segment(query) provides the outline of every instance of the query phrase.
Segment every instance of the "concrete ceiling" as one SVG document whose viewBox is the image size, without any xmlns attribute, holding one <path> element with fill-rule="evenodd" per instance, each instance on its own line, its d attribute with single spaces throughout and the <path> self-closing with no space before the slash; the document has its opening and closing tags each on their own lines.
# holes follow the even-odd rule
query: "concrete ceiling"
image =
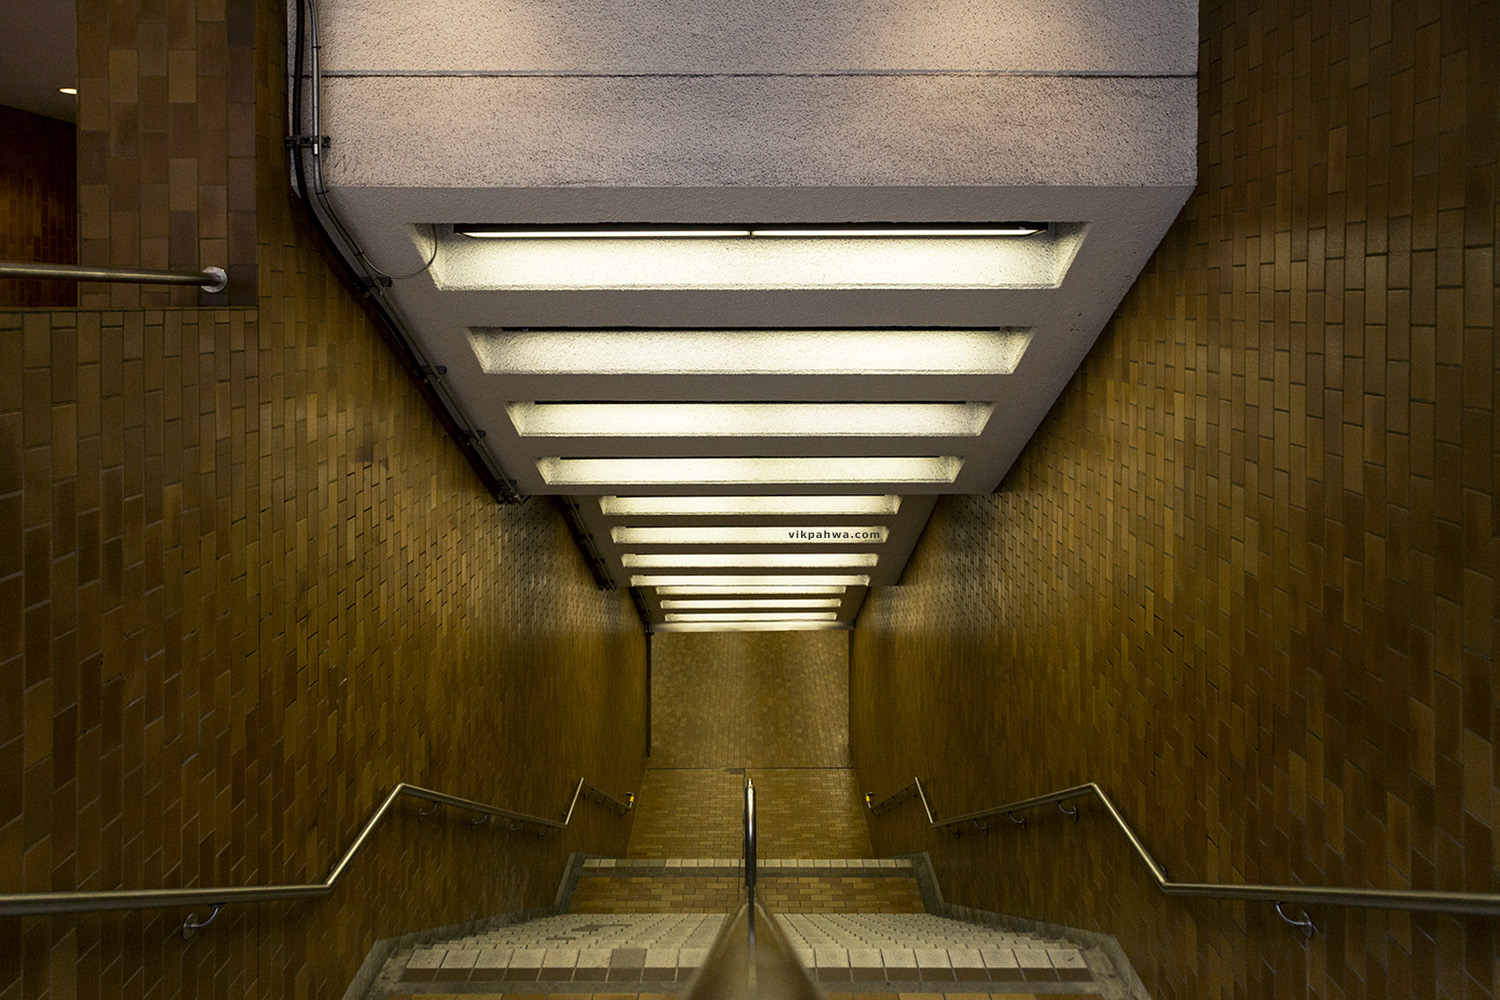
<svg viewBox="0 0 1500 1000">
<path fill-rule="evenodd" d="M 323 0 L 322 19 L 324 169 L 332 201 L 373 262 L 393 276 L 393 298 L 474 424 L 487 432 L 481 444 L 523 493 L 570 495 L 609 575 L 621 587 L 637 583 L 658 628 L 761 627 L 778 599 L 811 627 L 848 626 L 868 585 L 895 585 L 938 494 L 994 491 L 1191 192 L 1194 177 L 1196 8 L 1187 2 L 1053 1 L 1016 7 L 958 0 L 765 4 L 452 0 L 419 6 Z M 455 231 L 455 224 L 693 223 L 730 226 L 884 221 L 918 224 L 1037 221 L 1043 231 L 1022 237 L 484 240 Z M 618 513 L 612 496 L 895 497 L 877 515 L 827 513 L 829 500 L 789 501 L 789 513 L 753 513 L 753 502 L 713 501 L 737 514 Z M 644 578 L 786 576 L 846 576 L 838 595 L 747 594 L 748 579 L 695 598 L 728 603 L 681 609 Z M 933 424 L 916 403 L 953 403 Z M 738 616 L 684 626 L 678 614 Z M 670 527 L 710 529 L 693 541 Z"/>
</svg>

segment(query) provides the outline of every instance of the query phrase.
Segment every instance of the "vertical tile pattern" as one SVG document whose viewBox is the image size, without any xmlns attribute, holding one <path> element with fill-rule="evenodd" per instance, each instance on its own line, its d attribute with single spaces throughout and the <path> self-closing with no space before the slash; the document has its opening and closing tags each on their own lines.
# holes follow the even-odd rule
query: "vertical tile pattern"
<svg viewBox="0 0 1500 1000">
<path fill-rule="evenodd" d="M 0 168 L 0 260 L 72 264 L 78 262 L 75 125 L 6 106 L 0 106 Z M 76 304 L 76 283 L 0 278 L 0 307 L 69 307 Z"/>
<path fill-rule="evenodd" d="M 556 510 L 544 501 L 501 507 L 484 491 L 356 300 L 333 278 L 288 195 L 283 170 L 282 10 L 273 4 L 170 2 L 80 7 L 81 90 L 110 98 L 82 105 L 85 260 L 173 267 L 249 253 L 248 307 L 167 307 L 171 293 L 129 290 L 119 307 L 0 314 L 0 890 L 25 890 L 299 882 L 321 878 L 392 784 L 402 779 L 557 817 L 580 775 L 618 793 L 638 787 L 646 751 L 645 640 L 628 594 L 599 592 Z M 409 810 L 382 831 L 327 902 L 231 907 L 189 944 L 175 934 L 183 910 L 0 920 L 0 997 L 338 997 L 375 939 L 550 902 L 569 852 L 622 853 L 631 822 L 585 802 L 568 832 L 543 839 L 470 824 L 446 809 L 418 823 Z"/>
<path fill-rule="evenodd" d="M 774 632 L 664 633 L 652 637 L 652 767 L 848 767 L 848 641 L 846 632 Z"/>
<path fill-rule="evenodd" d="M 1495 890 L 1497 718 L 1493 660 L 1497 635 L 1495 257 L 1499 7 L 1494 3 L 1219 4 L 1201 8 L 1199 189 L 997 495 L 942 500 L 900 587 L 871 595 L 853 645 L 852 743 L 865 783 L 890 790 L 921 773 L 940 812 L 953 814 L 1093 778 L 1102 783 L 1175 878 Z M 1498 969 L 1494 921 L 1331 909 L 1314 911 L 1322 933 L 1304 947 L 1267 906 L 1166 901 L 1094 809 L 1077 825 L 1056 814 L 961 841 L 927 833 L 909 805 L 875 827 L 878 851 L 930 849 L 951 901 L 1116 933 L 1155 997 L 1493 997 Z"/>
<path fill-rule="evenodd" d="M 257 11 L 263 19 L 284 19 L 280 9 L 251 0 L 160 0 L 131 4 L 99 0 L 78 0 L 78 176 L 81 264 L 184 270 L 220 265 L 230 272 L 230 286 L 214 296 L 189 287 L 84 284 L 79 303 L 93 308 L 255 304 L 257 295 L 256 170 L 286 164 L 286 155 L 278 146 L 274 160 L 257 166 L 257 126 L 279 137 L 286 133 L 284 108 L 263 109 L 257 121 L 257 72 L 269 67 L 268 55 L 285 49 L 278 36 L 272 49 L 256 49 Z"/>
</svg>

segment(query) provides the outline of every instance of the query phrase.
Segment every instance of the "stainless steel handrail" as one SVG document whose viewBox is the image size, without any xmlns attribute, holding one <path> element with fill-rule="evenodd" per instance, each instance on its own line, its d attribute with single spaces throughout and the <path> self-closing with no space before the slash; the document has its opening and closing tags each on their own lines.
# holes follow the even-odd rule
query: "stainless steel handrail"
<svg viewBox="0 0 1500 1000">
<path fill-rule="evenodd" d="M 621 801 L 580 778 L 564 819 L 559 821 L 515 811 L 405 783 L 398 783 L 362 827 L 355 839 L 322 881 L 314 883 L 250 886 L 47 892 L 0 894 L 0 916 L 9 916 L 150 909 L 201 904 L 217 907 L 225 904 L 322 898 L 328 896 L 402 796 L 448 806 L 479 814 L 485 823 L 493 816 L 510 821 L 512 831 L 532 826 L 544 831 L 568 827 L 579 798 L 595 798 L 623 816 L 634 804 L 633 792 Z M 185 933 L 202 926 L 189 914 L 183 925 Z"/>
<path fill-rule="evenodd" d="M 228 274 L 220 267 L 210 267 L 198 272 L 149 270 L 130 268 L 116 268 L 30 262 L 0 261 L 0 278 L 14 278 L 172 285 L 196 285 L 206 292 L 215 293 L 223 291 L 228 285 Z"/>
<path fill-rule="evenodd" d="M 921 802 L 931 827 L 947 829 L 972 823 L 984 830 L 983 821 L 996 816 L 1010 816 L 1027 810 L 1091 796 L 1097 797 L 1163 894 L 1184 897 L 1275 902 L 1281 918 L 1311 934 L 1316 930 L 1310 919 L 1291 920 L 1280 909 L 1282 903 L 1293 902 L 1384 909 L 1480 915 L 1500 915 L 1500 893 L 1320 886 L 1191 882 L 1171 882 L 1164 867 L 1160 865 L 1106 793 L 1093 782 L 1002 805 L 940 820 L 935 817 L 919 778 L 910 783 L 878 802 L 867 792 L 866 804 L 877 816 L 913 796 Z"/>
</svg>

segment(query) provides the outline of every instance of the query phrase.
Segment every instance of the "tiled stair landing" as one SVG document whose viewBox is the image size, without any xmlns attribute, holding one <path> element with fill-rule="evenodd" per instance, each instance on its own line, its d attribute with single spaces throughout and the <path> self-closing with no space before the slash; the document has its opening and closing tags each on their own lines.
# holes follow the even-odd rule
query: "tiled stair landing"
<svg viewBox="0 0 1500 1000">
<path fill-rule="evenodd" d="M 692 978 L 724 920 L 723 914 L 577 915 L 544 918 L 415 949 L 405 960 L 399 992 L 465 992 L 547 994 L 677 992 Z M 1093 977 L 1081 951 L 1071 944 L 925 914 L 789 914 L 777 918 L 804 963 L 827 990 L 860 993 L 954 993 L 1093 994 Z"/>
</svg>

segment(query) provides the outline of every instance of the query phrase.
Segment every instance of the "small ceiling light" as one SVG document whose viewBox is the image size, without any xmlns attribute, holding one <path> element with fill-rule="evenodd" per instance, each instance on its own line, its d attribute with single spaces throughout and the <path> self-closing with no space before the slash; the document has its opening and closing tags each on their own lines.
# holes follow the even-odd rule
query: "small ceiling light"
<svg viewBox="0 0 1500 1000">
<path fill-rule="evenodd" d="M 753 622 L 741 621 L 724 623 L 706 622 L 667 622 L 654 625 L 654 630 L 658 632 L 726 632 L 771 631 L 836 630 L 847 630 L 851 627 L 846 622 L 808 622 L 783 620 L 770 622 Z"/>
<path fill-rule="evenodd" d="M 78 90 L 73 87 L 60 87 L 59 92 L 66 95 L 77 96 Z"/>
<path fill-rule="evenodd" d="M 833 456 L 821 457 L 596 458 L 542 457 L 535 463 L 546 484 L 575 486 L 626 484 L 658 485 L 680 484 L 919 483 L 953 483 L 962 469 L 963 459 L 955 456 Z"/>
<path fill-rule="evenodd" d="M 611 540 L 618 544 L 661 545 L 734 544 L 879 544 L 888 541 L 889 527 L 882 525 L 838 526 L 807 528 L 791 526 L 713 526 L 615 527 L 611 529 Z"/>
<path fill-rule="evenodd" d="M 780 496 L 732 495 L 725 496 L 600 496 L 599 503 L 602 514 L 613 517 L 667 516 L 751 516 L 774 515 L 839 516 L 894 515 L 899 512 L 902 498 L 898 495 L 826 495 Z"/>
<path fill-rule="evenodd" d="M 483 327 L 469 329 L 470 346 L 484 373 L 495 375 L 819 375 L 959 375 L 995 376 L 1014 374 L 1030 343 L 1033 330 L 1020 328 L 799 330 L 793 329 L 516 329 Z"/>
<path fill-rule="evenodd" d="M 794 621 L 836 621 L 838 616 L 836 612 L 830 611 L 825 612 L 811 611 L 805 612 L 785 611 L 783 612 L 714 612 L 692 613 L 666 613 L 663 618 L 668 622 L 679 622 Z"/>
<path fill-rule="evenodd" d="M 948 223 L 928 225 L 905 223 L 859 223 L 824 225 L 779 226 L 757 226 L 750 231 L 753 237 L 820 238 L 868 238 L 873 237 L 921 239 L 963 237 L 973 238 L 1030 236 L 1046 231 L 1045 223 L 1018 222 L 1014 223 Z"/>
<path fill-rule="evenodd" d="M 791 568 L 875 567 L 879 562 L 877 553 L 778 552 L 714 553 L 625 553 L 621 555 L 622 566 L 632 568 Z"/>
<path fill-rule="evenodd" d="M 619 224 L 548 224 L 521 226 L 474 224 L 458 224 L 454 226 L 454 233 L 479 238 L 522 239 L 666 239 L 689 238 L 726 238 L 749 237 L 750 228 L 719 225 L 676 224 L 664 226 L 641 223 L 623 223 Z"/>
<path fill-rule="evenodd" d="M 562 403 L 512 402 L 506 408 L 518 435 L 525 437 L 972 437 L 981 434 L 993 408 L 991 403 L 961 402 L 820 403 L 807 402 L 647 403 Z"/>
<path fill-rule="evenodd" d="M 753 588 L 776 588 L 775 592 L 786 593 L 807 592 L 791 589 L 800 585 L 809 586 L 869 587 L 870 577 L 866 574 L 731 575 L 727 574 L 655 574 L 651 575 L 631 575 L 629 584 L 634 587 L 692 588 L 697 592 L 706 592 L 713 587 L 722 591 L 732 587 L 738 593 L 751 593 Z"/>
<path fill-rule="evenodd" d="M 766 586 L 761 585 L 731 586 L 674 585 L 657 586 L 655 589 L 658 596 L 698 596 L 702 597 L 721 595 L 788 595 L 843 594 L 847 592 L 847 587 L 842 585 L 825 585 L 786 584 Z"/>
<path fill-rule="evenodd" d="M 740 608 L 747 609 L 838 609 L 843 602 L 838 598 L 795 598 L 773 599 L 744 598 L 740 599 L 663 599 L 660 603 L 663 610 L 687 611 L 704 611 Z"/>
</svg>

